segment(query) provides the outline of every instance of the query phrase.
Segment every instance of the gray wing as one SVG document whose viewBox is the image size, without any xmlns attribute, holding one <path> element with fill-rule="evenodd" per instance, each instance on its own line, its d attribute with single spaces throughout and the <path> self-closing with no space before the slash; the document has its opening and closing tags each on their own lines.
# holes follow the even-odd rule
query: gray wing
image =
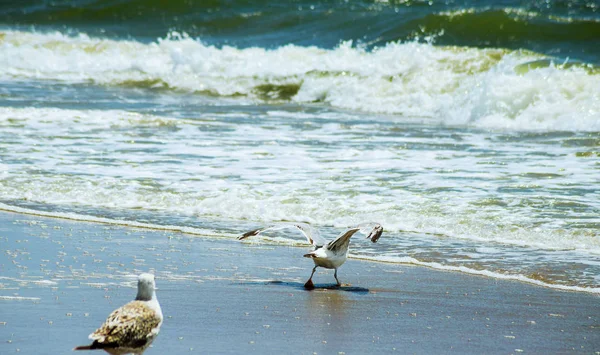
<svg viewBox="0 0 600 355">
<path fill-rule="evenodd" d="M 349 229 L 343 233 L 335 239 L 327 244 L 326 249 L 336 252 L 337 251 L 347 251 L 348 246 L 350 237 L 352 237 L 356 232 L 361 229 L 357 227 Z"/>
<path fill-rule="evenodd" d="M 350 238 L 357 232 L 359 232 L 362 234 L 367 235 L 367 239 L 369 239 L 375 244 L 382 234 L 383 228 L 379 223 L 371 222 L 359 224 L 357 227 L 350 228 L 344 232 L 334 240 L 327 244 L 327 249 L 334 251 L 342 250 L 346 250 L 348 246 Z"/>
<path fill-rule="evenodd" d="M 279 223 L 274 225 L 262 228 L 257 229 L 244 233 L 242 236 L 238 237 L 238 241 L 252 236 L 256 236 L 266 231 L 271 230 L 278 230 L 290 228 L 293 228 L 298 230 L 302 233 L 309 243 L 316 247 L 323 246 L 326 242 L 319 234 L 319 232 L 310 225 L 306 223 Z"/>
<path fill-rule="evenodd" d="M 356 228 L 358 228 L 360 233 L 366 235 L 368 240 L 369 239 L 374 243 L 376 243 L 381 236 L 383 232 L 383 228 L 379 223 L 373 222 L 365 222 L 367 223 L 362 223 L 357 226 Z"/>
</svg>

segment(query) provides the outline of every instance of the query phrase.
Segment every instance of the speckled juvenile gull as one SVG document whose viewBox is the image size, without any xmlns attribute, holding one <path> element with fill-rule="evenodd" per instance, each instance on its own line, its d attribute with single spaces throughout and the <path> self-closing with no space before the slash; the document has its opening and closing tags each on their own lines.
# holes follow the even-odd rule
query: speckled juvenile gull
<svg viewBox="0 0 600 355">
<path fill-rule="evenodd" d="M 92 350 L 101 349 L 112 355 L 136 354 L 141 355 L 150 345 L 158 334 L 163 320 L 161 308 L 156 296 L 154 275 L 145 273 L 138 276 L 138 289 L 136 299 L 112 312 L 102 326 L 88 336 L 93 342 L 89 345 L 76 347 L 72 350 Z"/>
<path fill-rule="evenodd" d="M 332 241 L 328 242 L 319 235 L 318 231 L 308 224 L 304 223 L 282 223 L 263 228 L 256 229 L 243 234 L 237 239 L 241 240 L 252 236 L 256 236 L 268 230 L 277 230 L 289 228 L 295 228 L 299 230 L 314 247 L 313 251 L 304 255 L 304 257 L 312 258 L 315 265 L 309 279 L 303 286 L 308 289 L 314 289 L 312 278 L 318 266 L 329 269 L 335 269 L 334 275 L 338 286 L 342 286 L 337 276 L 337 269 L 346 261 L 349 250 L 349 243 L 350 239 L 356 232 L 360 232 L 365 235 L 374 243 L 379 239 L 383 232 L 382 226 L 378 223 L 371 222 L 369 223 L 364 223 L 349 229 Z"/>
</svg>

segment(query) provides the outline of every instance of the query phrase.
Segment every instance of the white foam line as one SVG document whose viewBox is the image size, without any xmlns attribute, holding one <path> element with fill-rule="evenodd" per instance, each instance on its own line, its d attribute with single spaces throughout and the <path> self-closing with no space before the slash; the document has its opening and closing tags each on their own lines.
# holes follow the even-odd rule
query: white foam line
<svg viewBox="0 0 600 355">
<path fill-rule="evenodd" d="M 35 297 L 30 297 L 12 296 L 1 296 L 0 294 L 0 300 L 9 300 L 28 301 L 37 301 L 41 300 L 41 298 Z"/>
<path fill-rule="evenodd" d="M 39 280 L 33 280 L 21 279 L 9 277 L 0 277 L 0 280 L 7 280 L 18 283 L 23 284 L 34 284 L 42 286 L 54 286 L 58 285 L 58 283 L 54 281 L 50 280 L 43 280 L 45 279 Z"/>
<path fill-rule="evenodd" d="M 477 270 L 462 266 L 450 266 L 432 262 L 423 262 L 410 257 L 401 257 L 397 258 L 393 257 L 367 257 L 351 255 L 350 258 L 361 260 L 399 264 L 409 264 L 428 267 L 438 270 L 446 271 L 459 272 L 468 274 L 488 277 L 496 279 L 509 280 L 518 281 L 544 287 L 566 291 L 570 291 L 583 292 L 595 294 L 600 294 L 600 287 L 591 287 L 571 286 L 547 283 L 539 280 L 532 279 L 522 275 L 508 274 L 504 274 L 486 270 Z"/>
<path fill-rule="evenodd" d="M 38 285 L 53 286 L 58 285 L 58 283 L 54 281 L 48 280 L 37 280 L 33 281 L 25 281 L 28 282 L 33 283 Z"/>
<path fill-rule="evenodd" d="M 147 229 L 180 232 L 186 234 L 219 237 L 237 237 L 237 235 L 231 235 L 218 233 L 213 230 L 202 229 L 198 228 L 167 225 L 161 225 L 130 221 L 82 215 L 72 213 L 54 212 L 46 212 L 7 205 L 0 202 L 0 211 L 12 212 L 29 215 L 78 221 L 87 222 L 107 224 L 130 227 Z"/>
</svg>

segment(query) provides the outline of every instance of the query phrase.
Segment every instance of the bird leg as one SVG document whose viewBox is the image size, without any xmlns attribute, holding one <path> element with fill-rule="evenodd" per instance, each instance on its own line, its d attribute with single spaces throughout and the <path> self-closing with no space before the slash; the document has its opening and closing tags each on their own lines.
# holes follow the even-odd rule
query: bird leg
<svg viewBox="0 0 600 355">
<path fill-rule="evenodd" d="M 337 276 L 337 269 L 335 269 L 334 276 L 337 282 L 337 286 L 339 287 L 342 286 L 342 285 Z"/>
<path fill-rule="evenodd" d="M 304 285 L 305 289 L 309 290 L 313 290 L 315 287 L 312 281 L 312 278 L 318 266 L 315 266 L 312 271 L 311 275 L 309 279 Z"/>
</svg>

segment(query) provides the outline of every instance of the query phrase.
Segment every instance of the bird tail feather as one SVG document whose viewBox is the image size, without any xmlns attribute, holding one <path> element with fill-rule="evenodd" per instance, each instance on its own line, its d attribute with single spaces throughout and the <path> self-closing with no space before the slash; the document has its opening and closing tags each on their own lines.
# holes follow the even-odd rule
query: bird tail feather
<svg viewBox="0 0 600 355">
<path fill-rule="evenodd" d="M 91 350 L 96 349 L 91 346 L 93 345 L 86 345 L 84 346 L 78 346 L 72 349 L 75 351 L 80 350 Z"/>
<path fill-rule="evenodd" d="M 118 346 L 115 342 L 109 343 L 99 343 L 98 341 L 94 341 L 92 344 L 88 345 L 78 346 L 72 349 L 75 351 L 80 350 L 88 350 L 105 349 L 109 349 L 118 347 Z"/>
</svg>

